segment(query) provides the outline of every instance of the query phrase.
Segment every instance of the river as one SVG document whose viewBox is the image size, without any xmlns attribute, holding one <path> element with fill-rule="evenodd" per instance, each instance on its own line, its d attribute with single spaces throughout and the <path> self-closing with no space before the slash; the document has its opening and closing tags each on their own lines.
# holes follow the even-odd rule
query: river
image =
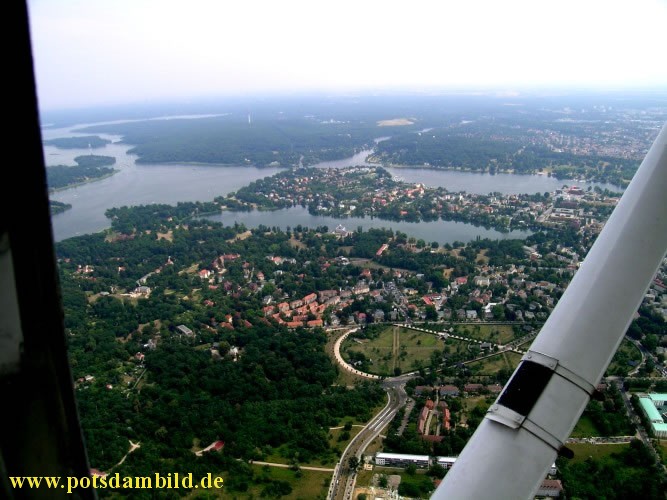
<svg viewBox="0 0 667 500">
<path fill-rule="evenodd" d="M 127 153 L 130 145 L 118 143 L 122 137 L 106 134 L 95 134 L 114 142 L 103 147 L 92 150 L 93 154 L 115 156 L 118 173 L 108 178 L 53 193 L 51 199 L 71 204 L 73 208 L 51 218 L 55 241 L 78 235 L 101 231 L 110 225 L 104 214 L 107 208 L 155 203 L 174 204 L 179 201 L 211 201 L 214 197 L 228 194 L 257 179 L 275 174 L 280 168 L 258 168 L 246 166 L 209 166 L 180 164 L 135 164 L 136 157 Z M 228 224 L 239 221 L 252 228 L 260 224 L 279 227 L 302 225 L 312 227 L 326 225 L 333 229 L 341 222 L 350 229 L 374 227 L 390 227 L 416 237 L 441 243 L 470 240 L 476 237 L 503 238 L 509 234 L 461 223 L 443 221 L 415 223 L 383 221 L 378 219 L 353 219 L 335 220 L 328 217 L 311 216 L 304 210 L 297 208 L 288 211 L 274 212 L 225 213 L 218 219 Z M 495 191 L 508 194 L 552 191 L 567 183 L 545 176 L 500 174 L 494 175 L 404 167 L 393 167 L 388 169 L 392 174 L 409 182 L 420 182 L 431 187 L 443 186 L 450 190 L 484 194 Z M 72 165 L 76 156 L 91 154 L 88 149 L 59 149 L 53 146 L 43 146 L 47 166 L 62 164 Z M 320 163 L 314 166 L 321 168 L 334 168 L 367 164 L 365 159 L 373 150 L 364 150 L 347 159 Z M 71 130 L 91 124 L 79 124 L 72 127 L 42 130 L 43 139 L 76 136 Z M 511 232 L 511 237 L 524 237 L 525 233 Z M 602 188 L 614 189 L 614 186 L 598 184 Z M 584 188 L 589 184 L 577 183 Z"/>
</svg>

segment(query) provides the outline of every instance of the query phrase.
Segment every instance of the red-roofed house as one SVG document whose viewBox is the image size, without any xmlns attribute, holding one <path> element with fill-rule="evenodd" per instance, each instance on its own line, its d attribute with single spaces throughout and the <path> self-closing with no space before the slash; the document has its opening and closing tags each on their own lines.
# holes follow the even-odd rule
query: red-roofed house
<svg viewBox="0 0 667 500">
<path fill-rule="evenodd" d="M 443 412 L 443 425 L 446 431 L 451 429 L 451 416 L 449 408 L 445 408 Z"/>
<path fill-rule="evenodd" d="M 265 306 L 263 309 L 264 315 L 267 316 L 271 315 L 274 311 L 274 306 Z"/>
<path fill-rule="evenodd" d="M 291 309 L 295 309 L 300 307 L 303 305 L 303 301 L 299 299 L 295 300 L 290 302 L 290 307 Z"/>
<path fill-rule="evenodd" d="M 541 485 L 536 494 L 536 496 L 541 496 L 553 498 L 559 498 L 563 490 L 562 484 L 560 480 L 552 479 L 544 479 Z"/>
<path fill-rule="evenodd" d="M 483 385 L 478 383 L 470 383 L 464 385 L 464 392 L 471 393 L 478 393 L 483 389 Z"/>
<path fill-rule="evenodd" d="M 504 387 L 498 384 L 490 384 L 486 386 L 487 390 L 492 394 L 499 394 L 502 390 L 503 388 Z"/>
<path fill-rule="evenodd" d="M 278 304 L 278 310 L 281 312 L 285 312 L 289 310 L 290 308 L 289 303 L 285 302 L 281 302 L 283 303 Z"/>
</svg>

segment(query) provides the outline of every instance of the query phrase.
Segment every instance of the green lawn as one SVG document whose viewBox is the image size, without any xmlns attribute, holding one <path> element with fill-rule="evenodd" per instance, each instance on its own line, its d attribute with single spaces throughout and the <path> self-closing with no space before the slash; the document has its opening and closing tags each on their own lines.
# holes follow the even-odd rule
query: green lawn
<svg viewBox="0 0 667 500">
<path fill-rule="evenodd" d="M 487 396 L 479 395 L 481 396 L 473 396 L 463 399 L 463 405 L 466 412 L 472 411 L 477 405 L 482 406 L 485 412 L 488 409 L 489 405 L 485 403 L 485 401 Z"/>
<path fill-rule="evenodd" d="M 435 351 L 441 352 L 444 347 L 443 341 L 433 335 L 403 328 L 390 326 L 380 332 L 376 338 L 360 343 L 354 340 L 351 336 L 346 339 L 341 348 L 342 356 L 347 359 L 346 352 L 360 352 L 372 361 L 369 368 L 370 373 L 388 376 L 393 375 L 395 368 L 400 368 L 403 373 L 415 370 L 420 362 L 424 367 L 430 364 L 431 354 Z M 394 347 L 394 337 L 396 331 L 398 335 L 398 344 Z"/>
<path fill-rule="evenodd" d="M 571 434 L 571 438 L 576 438 L 593 437 L 600 436 L 600 433 L 597 428 L 587 415 L 582 415 Z"/>
<path fill-rule="evenodd" d="M 508 325 L 500 325 L 473 324 L 469 325 L 456 325 L 454 333 L 463 336 L 476 339 L 500 344 L 504 344 L 514 339 L 514 334 L 512 326 Z"/>
<path fill-rule="evenodd" d="M 344 429 L 337 429 L 329 430 L 329 437 L 328 441 L 331 448 L 339 448 L 342 452 L 349 443 L 363 428 L 355 426 L 349 431 L 345 431 Z M 341 436 L 347 432 L 349 435 L 349 439 L 341 439 Z"/>
<path fill-rule="evenodd" d="M 596 460 L 613 453 L 619 453 L 629 446 L 629 443 L 615 444 L 601 444 L 577 443 L 567 443 L 566 446 L 574 452 L 574 456 L 573 461 L 576 462 L 584 461 L 590 457 Z"/>
<path fill-rule="evenodd" d="M 285 481 L 289 483 L 292 489 L 291 493 L 280 498 L 289 500 L 306 499 L 325 499 L 332 473 L 326 472 L 302 470 L 297 474 L 294 470 L 257 465 L 252 465 L 254 476 L 250 482 L 248 490 L 244 492 L 232 491 L 227 490 L 223 485 L 222 489 L 193 490 L 186 498 L 199 499 L 220 498 L 234 500 L 249 500 L 259 498 L 267 484 L 267 480 L 280 481 Z M 226 483 L 229 478 L 227 473 L 221 474 Z"/>
<path fill-rule="evenodd" d="M 521 361 L 522 355 L 517 353 L 511 352 L 506 352 L 505 355 L 511 368 L 515 370 L 519 363 Z"/>
<path fill-rule="evenodd" d="M 662 461 L 663 465 L 667 466 L 667 441 L 663 441 L 665 440 L 661 441 L 660 446 L 662 450 Z"/>
<path fill-rule="evenodd" d="M 342 452 L 346 447 L 349 440 L 342 442 L 338 442 L 334 439 L 329 441 L 333 449 L 325 455 L 319 457 L 308 462 L 299 461 L 299 465 L 304 466 L 332 468 L 334 467 Z M 289 465 L 291 462 L 289 455 L 290 449 L 284 445 L 279 447 L 274 448 L 259 461 Z M 358 431 L 359 428 L 354 428 L 350 432 L 351 436 Z M 339 452 L 336 452 L 336 447 Z"/>
<path fill-rule="evenodd" d="M 534 341 L 535 340 L 534 338 L 518 345 L 517 347 L 522 350 L 528 350 Z"/>
<path fill-rule="evenodd" d="M 517 366 L 521 356 L 515 353 L 501 352 L 491 357 L 478 361 L 472 362 L 467 365 L 475 374 L 484 375 L 494 375 L 501 369 L 505 368 L 513 370 Z"/>
</svg>

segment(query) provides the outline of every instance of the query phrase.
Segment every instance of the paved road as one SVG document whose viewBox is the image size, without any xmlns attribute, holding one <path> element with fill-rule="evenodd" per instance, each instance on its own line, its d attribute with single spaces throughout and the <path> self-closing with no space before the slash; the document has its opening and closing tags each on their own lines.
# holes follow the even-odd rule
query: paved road
<svg viewBox="0 0 667 500">
<path fill-rule="evenodd" d="M 250 463 L 254 465 L 266 465 L 272 467 L 285 468 L 289 468 L 293 467 L 292 465 L 279 463 L 274 463 L 259 461 L 251 461 Z M 326 468 L 309 466 L 305 466 L 299 465 L 299 469 L 306 470 L 328 472 L 332 472 L 335 470 L 331 468 Z"/>
<path fill-rule="evenodd" d="M 349 459 L 355 456 L 360 459 L 369 444 L 380 435 L 381 431 L 390 423 L 398 410 L 406 404 L 408 397 L 405 391 L 405 383 L 416 374 L 410 373 L 396 377 L 383 379 L 382 385 L 388 395 L 388 401 L 386 405 L 350 442 L 336 465 L 327 498 L 333 500 L 350 500 L 356 483 L 356 473 L 349 470 Z M 354 328 L 340 336 L 333 345 L 333 353 L 336 360 L 343 368 L 359 376 L 379 380 L 378 376 L 363 373 L 347 364 L 340 354 L 340 346 L 343 340 L 351 333 L 358 329 Z"/>
<path fill-rule="evenodd" d="M 349 470 L 349 458 L 354 457 L 361 458 L 369 444 L 380 435 L 382 430 L 390 423 L 399 409 L 406 404 L 408 398 L 405 389 L 405 382 L 414 375 L 404 375 L 396 378 L 385 379 L 382 384 L 388 395 L 388 403 L 352 440 L 342 455 L 340 460 L 336 467 L 329 492 L 328 498 L 332 500 L 351 500 L 356 480 L 356 473 Z"/>
</svg>

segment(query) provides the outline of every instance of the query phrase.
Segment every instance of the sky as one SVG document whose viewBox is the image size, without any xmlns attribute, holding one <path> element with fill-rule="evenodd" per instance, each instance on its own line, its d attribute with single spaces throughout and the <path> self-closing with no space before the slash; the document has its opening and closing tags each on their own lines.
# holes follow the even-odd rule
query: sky
<svg viewBox="0 0 667 500">
<path fill-rule="evenodd" d="M 667 24 L 667 0 L 402 0 L 177 0 L 28 0 L 39 102 L 43 110 L 205 97 L 308 92 L 347 93 L 400 89 L 417 92 L 472 89 L 525 90 L 544 88 L 667 88 L 667 68 L 663 37 Z"/>
</svg>

